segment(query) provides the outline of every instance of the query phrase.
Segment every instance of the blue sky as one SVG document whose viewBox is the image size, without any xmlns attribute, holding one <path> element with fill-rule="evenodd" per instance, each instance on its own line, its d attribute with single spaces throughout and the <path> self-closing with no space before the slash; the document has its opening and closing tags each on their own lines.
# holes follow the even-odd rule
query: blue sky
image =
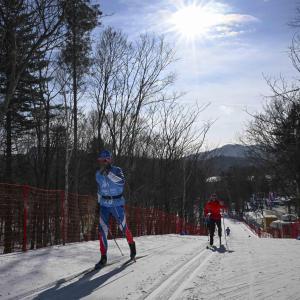
<svg viewBox="0 0 300 300">
<path fill-rule="evenodd" d="M 191 106 L 197 102 L 201 104 L 210 102 L 211 104 L 201 115 L 200 125 L 203 120 L 217 120 L 209 132 L 207 139 L 208 148 L 230 143 L 235 143 L 243 132 L 244 126 L 250 118 L 245 109 L 251 112 L 260 111 L 265 101 L 264 97 L 271 93 L 262 75 L 278 78 L 281 74 L 290 81 L 298 76 L 291 63 L 288 56 L 288 49 L 295 30 L 287 25 L 296 15 L 297 0 L 231 0 L 227 1 L 217 0 L 150 0 L 101 0 L 100 5 L 103 13 L 108 15 L 113 14 L 102 19 L 103 27 L 112 26 L 121 30 L 133 39 L 140 34 L 148 31 L 163 34 L 176 50 L 176 56 L 180 59 L 172 66 L 178 75 L 173 90 L 187 93 L 180 101 Z M 187 20 L 192 20 L 190 24 L 186 24 Z"/>
</svg>

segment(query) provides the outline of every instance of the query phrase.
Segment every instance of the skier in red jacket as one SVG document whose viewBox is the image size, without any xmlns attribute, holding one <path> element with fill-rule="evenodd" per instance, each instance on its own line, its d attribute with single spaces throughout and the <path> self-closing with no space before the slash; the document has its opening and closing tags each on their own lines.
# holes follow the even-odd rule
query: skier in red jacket
<svg viewBox="0 0 300 300">
<path fill-rule="evenodd" d="M 221 244 L 222 229 L 221 222 L 221 214 L 220 210 L 222 209 L 226 209 L 226 207 L 220 203 L 218 199 L 216 194 L 212 194 L 209 201 L 206 204 L 204 208 L 204 215 L 207 221 L 209 233 L 210 235 L 210 246 L 213 246 L 213 241 L 215 229 L 215 228 L 217 224 L 218 231 L 218 235 L 220 239 L 220 246 Z"/>
</svg>

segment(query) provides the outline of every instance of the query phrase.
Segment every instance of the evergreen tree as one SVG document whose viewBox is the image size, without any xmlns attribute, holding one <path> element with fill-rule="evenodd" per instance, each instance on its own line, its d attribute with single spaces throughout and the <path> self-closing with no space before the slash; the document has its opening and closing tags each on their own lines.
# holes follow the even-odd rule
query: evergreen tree
<svg viewBox="0 0 300 300">
<path fill-rule="evenodd" d="M 1 99 L 0 106 L 3 117 L 3 124 L 5 135 L 5 160 L 4 181 L 9 182 L 14 181 L 13 170 L 14 172 L 13 159 L 12 154 L 17 150 L 18 142 L 21 139 L 34 128 L 34 117 L 36 109 L 39 105 L 40 95 L 39 86 L 48 79 L 40 76 L 40 72 L 47 64 L 44 54 L 47 50 L 47 47 L 36 47 L 36 42 L 39 38 L 39 33 L 35 25 L 36 20 L 26 1 L 17 0 L 15 1 L 3 1 L 0 3 L 1 17 L 1 22 L 0 38 L 1 42 L 0 55 L 0 91 Z M 6 239 L 4 253 L 11 252 L 12 224 L 12 219 L 14 214 L 12 203 L 7 206 L 5 225 L 5 235 Z"/>
<path fill-rule="evenodd" d="M 2 119 L 9 109 L 10 102 L 14 96 L 19 82 L 25 70 L 35 57 L 37 51 L 49 49 L 55 47 L 60 43 L 61 33 L 61 28 L 64 12 L 65 3 L 60 0 L 0 0 L 0 30 L 1 62 L 5 64 L 8 71 L 7 84 L 4 94 L 1 95 L 2 109 L 0 112 L 0 119 Z M 23 47 L 22 35 L 19 31 L 23 28 L 21 25 L 27 23 L 34 34 L 29 44 L 27 40 L 26 47 Z M 5 51 L 7 54 L 5 57 Z"/>
<path fill-rule="evenodd" d="M 27 122 L 30 118 L 29 108 L 32 107 L 32 99 L 37 100 L 39 97 L 37 89 L 43 79 L 37 74 L 47 63 L 47 59 L 42 58 L 47 51 L 55 46 L 59 41 L 61 36 L 60 29 L 62 22 L 63 9 L 64 5 L 60 0 L 40 0 L 36 1 L 28 0 L 0 0 L 0 7 L 0 107 L 0 119 L 2 122 L 1 126 L 5 129 L 5 136 L 6 144 L 5 148 L 6 159 L 4 176 L 6 181 L 12 181 L 12 157 L 13 139 L 15 127 L 20 125 L 26 128 L 31 127 Z"/>
<path fill-rule="evenodd" d="M 39 85 L 47 79 L 38 77 L 38 73 L 47 63 L 44 59 L 40 59 L 42 55 L 42 50 L 36 50 L 32 56 L 32 60 L 30 60 L 20 75 L 15 91 L 8 106 L 4 120 L 6 136 L 6 164 L 4 176 L 5 181 L 10 182 L 13 180 L 12 171 L 12 153 L 14 149 L 13 142 L 22 137 L 25 132 L 33 128 L 33 117 L 32 112 L 40 96 L 38 89 Z M 25 52 L 32 47 L 32 44 L 35 39 L 35 32 L 32 27 L 31 16 L 26 10 L 25 3 L 22 1 L 16 2 L 12 1 L 7 9 L 7 30 L 2 37 L 3 43 L 0 54 L 0 93 L 3 97 L 7 94 L 12 77 L 11 72 L 12 68 L 11 64 L 15 64 L 17 68 L 22 64 L 21 61 Z M 4 102 L 0 102 L 2 110 Z"/>
<path fill-rule="evenodd" d="M 274 129 L 274 134 L 276 143 L 273 152 L 274 157 L 277 167 L 277 177 L 281 179 L 281 181 L 285 183 L 285 192 L 289 193 L 296 190 L 296 196 L 299 197 L 300 187 L 300 103 L 297 98 L 292 102 L 287 105 L 284 117 L 278 122 L 278 126 Z M 300 206 L 300 201 L 298 198 L 298 206 Z"/>
<path fill-rule="evenodd" d="M 90 32 L 98 25 L 98 18 L 101 14 L 98 5 L 91 5 L 90 0 L 69 0 L 65 2 L 65 20 L 66 30 L 65 43 L 62 50 L 61 57 L 67 68 L 67 70 L 72 79 L 73 107 L 74 136 L 73 139 L 74 146 L 73 155 L 73 174 L 74 186 L 73 191 L 78 192 L 78 170 L 79 166 L 78 161 L 78 94 L 84 82 L 84 76 L 88 71 L 91 61 L 89 56 L 91 48 Z"/>
</svg>

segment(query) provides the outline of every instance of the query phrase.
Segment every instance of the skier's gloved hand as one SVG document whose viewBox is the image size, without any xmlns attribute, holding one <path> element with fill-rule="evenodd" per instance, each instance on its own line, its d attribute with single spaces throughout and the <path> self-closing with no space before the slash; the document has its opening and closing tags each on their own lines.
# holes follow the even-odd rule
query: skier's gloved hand
<svg viewBox="0 0 300 300">
<path fill-rule="evenodd" d="M 107 176 L 108 174 L 108 173 L 107 169 L 103 169 L 101 173 L 103 176 Z"/>
<path fill-rule="evenodd" d="M 101 174 L 105 176 L 107 176 L 110 170 L 110 167 L 109 166 L 105 166 L 101 171 Z"/>
</svg>

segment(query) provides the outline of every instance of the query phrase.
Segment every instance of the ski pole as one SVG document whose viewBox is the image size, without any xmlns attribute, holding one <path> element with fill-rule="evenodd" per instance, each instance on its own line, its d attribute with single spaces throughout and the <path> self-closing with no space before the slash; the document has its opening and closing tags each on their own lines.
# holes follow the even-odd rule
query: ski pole
<svg viewBox="0 0 300 300">
<path fill-rule="evenodd" d="M 113 239 L 117 246 L 122 256 L 124 256 L 123 251 L 122 253 L 121 249 L 118 244 L 114 236 L 109 228 L 108 229 L 110 233 L 113 238 Z"/>
<path fill-rule="evenodd" d="M 208 245 L 209 243 L 210 240 L 209 239 L 210 234 L 208 220 L 209 219 L 205 218 L 205 222 L 207 233 Z"/>
<path fill-rule="evenodd" d="M 209 227 L 207 224 L 207 232 L 208 244 L 210 241 L 210 234 Z"/>
</svg>

